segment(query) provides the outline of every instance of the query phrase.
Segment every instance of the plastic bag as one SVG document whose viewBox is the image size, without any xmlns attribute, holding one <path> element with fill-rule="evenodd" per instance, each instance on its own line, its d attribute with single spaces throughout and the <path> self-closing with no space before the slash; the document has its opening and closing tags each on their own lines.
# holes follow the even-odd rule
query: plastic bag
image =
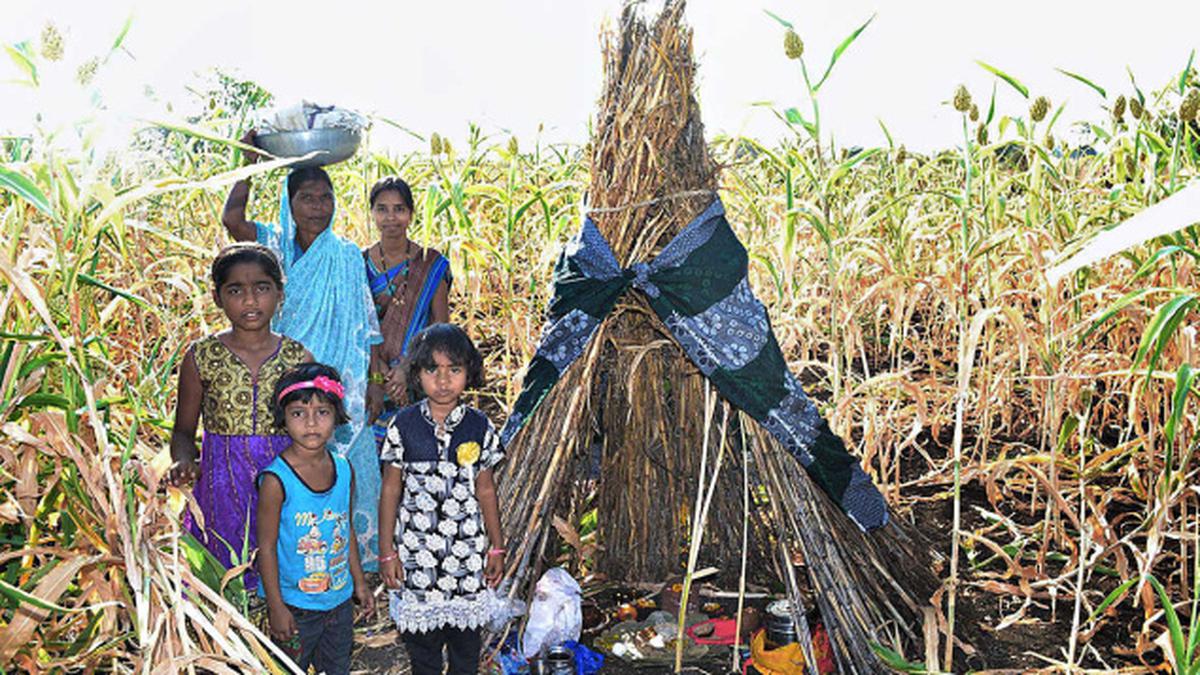
<svg viewBox="0 0 1200 675">
<path fill-rule="evenodd" d="M 551 647 L 569 640 L 578 640 L 582 630 L 581 590 L 578 584 L 564 568 L 556 567 L 545 572 L 535 586 L 534 598 L 529 608 L 529 616 L 524 633 L 522 651 L 526 659 L 531 659 Z"/>
<path fill-rule="evenodd" d="M 576 641 L 568 640 L 563 644 L 573 652 L 575 661 L 576 675 L 593 675 L 601 670 L 605 660 L 604 655 L 599 652 L 595 651 Z"/>
<path fill-rule="evenodd" d="M 525 603 L 517 598 L 512 598 L 508 596 L 511 585 L 511 579 L 506 579 L 491 595 L 490 606 L 488 611 L 490 616 L 488 626 L 489 630 L 497 633 L 502 632 L 510 621 L 525 614 Z"/>
</svg>

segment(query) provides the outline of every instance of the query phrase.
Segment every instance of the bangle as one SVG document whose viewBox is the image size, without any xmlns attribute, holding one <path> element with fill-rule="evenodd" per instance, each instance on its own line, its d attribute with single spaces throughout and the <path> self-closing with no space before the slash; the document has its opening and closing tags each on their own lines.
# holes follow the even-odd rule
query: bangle
<svg viewBox="0 0 1200 675">
<path fill-rule="evenodd" d="M 378 562 L 381 563 L 389 562 L 398 558 L 398 553 L 394 552 L 392 553 L 378 558 Z"/>
<path fill-rule="evenodd" d="M 502 555 L 506 553 L 506 549 L 502 548 L 492 548 L 487 552 L 489 557 L 497 555 Z"/>
<path fill-rule="evenodd" d="M 382 373 L 376 371 L 369 374 L 368 379 L 369 383 L 378 384 L 382 385 L 386 383 L 386 379 Z"/>
</svg>

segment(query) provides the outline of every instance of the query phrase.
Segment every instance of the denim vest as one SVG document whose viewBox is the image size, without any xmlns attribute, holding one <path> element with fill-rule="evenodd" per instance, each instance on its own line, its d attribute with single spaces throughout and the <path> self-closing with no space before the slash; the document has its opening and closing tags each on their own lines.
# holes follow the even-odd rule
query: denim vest
<svg viewBox="0 0 1200 675">
<path fill-rule="evenodd" d="M 456 463 L 458 459 L 453 455 L 459 445 L 470 441 L 479 442 L 484 438 L 488 428 L 488 420 L 483 413 L 473 408 L 468 408 L 463 417 L 455 427 L 451 435 L 451 441 L 444 456 L 439 456 L 437 439 L 434 434 L 434 428 L 425 418 L 421 412 L 419 403 L 405 407 L 396 413 L 394 424 L 400 434 L 404 450 L 403 462 L 431 462 L 444 461 Z"/>
</svg>

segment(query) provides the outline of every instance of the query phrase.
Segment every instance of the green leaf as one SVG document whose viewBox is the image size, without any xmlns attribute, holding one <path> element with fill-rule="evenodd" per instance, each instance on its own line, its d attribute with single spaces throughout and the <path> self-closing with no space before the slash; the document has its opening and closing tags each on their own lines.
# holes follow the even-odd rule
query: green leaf
<svg viewBox="0 0 1200 675">
<path fill-rule="evenodd" d="M 1139 581 L 1138 576 L 1125 581 L 1113 590 L 1096 608 L 1091 614 L 1088 619 L 1090 621 L 1094 620 L 1110 606 L 1119 600 L 1133 585 Z"/>
<path fill-rule="evenodd" d="M 1151 292 L 1164 290 L 1160 288 L 1144 288 L 1132 292 L 1124 296 L 1111 305 L 1100 315 L 1082 335 L 1080 339 L 1086 339 L 1103 324 L 1123 309 Z"/>
<path fill-rule="evenodd" d="M 1190 364 L 1184 363 L 1179 368 L 1177 372 L 1175 388 L 1173 399 L 1172 411 L 1163 429 L 1169 444 L 1174 443 L 1179 424 L 1183 418 L 1184 410 L 1187 398 L 1198 371 L 1194 370 Z M 1169 465 L 1166 469 L 1171 470 Z"/>
<path fill-rule="evenodd" d="M 163 119 L 145 119 L 140 121 L 168 131 L 173 131 L 191 137 L 243 150 L 255 151 L 269 156 L 263 149 L 243 143 L 239 140 L 231 139 L 220 133 L 186 121 Z"/>
<path fill-rule="evenodd" d="M 1101 87 L 1085 77 L 1079 74 L 1060 68 L 1054 68 L 1059 72 L 1086 85 L 1096 91 L 1103 98 L 1107 98 L 1107 94 L 1104 88 Z"/>
<path fill-rule="evenodd" d="M 1057 108 L 1053 115 L 1051 117 L 1045 129 L 1048 134 L 1053 128 L 1055 124 L 1065 108 L 1066 103 L 1061 103 Z"/>
<path fill-rule="evenodd" d="M 833 169 L 826 181 L 826 185 L 825 189 L 828 190 L 840 179 L 849 173 L 851 169 L 860 163 L 866 161 L 880 152 L 881 148 L 870 148 L 859 153 L 841 163 Z"/>
<path fill-rule="evenodd" d="M 788 29 L 794 30 L 793 24 L 770 11 L 764 9 L 763 11 L 769 16 L 779 23 L 784 27 Z"/>
<path fill-rule="evenodd" d="M 994 118 L 995 113 L 996 95 L 997 86 L 993 82 L 993 88 L 985 121 L 985 126 L 990 125 L 990 124 Z M 1000 130 L 1000 135 L 1003 136 L 1003 129 Z"/>
<path fill-rule="evenodd" d="M 5 45 L 5 49 L 16 66 L 27 75 L 30 81 L 29 84 L 35 86 L 39 85 L 39 80 L 37 67 L 33 60 L 33 56 L 30 50 L 28 42 L 21 42 L 11 45 Z"/>
<path fill-rule="evenodd" d="M 1185 93 L 1188 84 L 1188 80 L 1196 54 L 1195 48 L 1190 53 L 1187 64 L 1180 74 L 1178 81 L 1178 91 L 1181 95 Z"/>
<path fill-rule="evenodd" d="M 1150 575 L 1147 580 L 1152 585 L 1162 604 L 1175 657 L 1176 672 L 1192 672 L 1190 663 L 1187 663 L 1182 630 L 1178 615 L 1175 610 L 1170 598 L 1161 584 L 1154 576 Z"/>
<path fill-rule="evenodd" d="M 1079 425 L 1080 420 L 1077 415 L 1070 415 L 1064 420 L 1059 432 L 1059 436 L 1057 446 L 1057 450 L 1061 453 L 1066 447 L 1071 435 L 1075 432 Z"/>
<path fill-rule="evenodd" d="M 1111 134 L 1100 126 L 1093 123 L 1089 123 L 1088 126 L 1093 133 L 1100 139 L 1104 141 L 1111 140 Z"/>
<path fill-rule="evenodd" d="M 123 298 L 143 308 L 150 309 L 149 303 L 142 298 L 129 292 L 113 286 L 80 271 L 78 275 L 79 280 L 89 285 L 95 286 L 115 295 Z"/>
<path fill-rule="evenodd" d="M 68 613 L 83 611 L 85 610 L 75 609 L 64 607 L 54 603 L 48 602 L 0 579 L 0 593 L 20 604 L 27 604 L 44 610 Z"/>
<path fill-rule="evenodd" d="M 182 532 L 180 538 L 181 550 L 193 574 L 214 591 L 221 592 L 221 583 L 227 571 L 222 563 L 202 544 L 191 534 L 187 532 Z M 230 580 L 225 589 L 225 597 L 235 602 L 239 596 L 245 594 L 243 579 L 239 576 Z"/>
<path fill-rule="evenodd" d="M 125 21 L 120 31 L 114 41 L 110 49 L 110 53 L 119 49 L 123 43 L 131 27 L 133 20 L 133 14 L 131 13 Z"/>
<path fill-rule="evenodd" d="M 1131 84 L 1133 87 L 1139 101 L 1144 104 L 1145 102 L 1145 97 L 1139 86 L 1137 85 L 1135 77 L 1131 68 L 1127 65 L 1127 71 Z"/>
<path fill-rule="evenodd" d="M 1173 335 L 1176 328 L 1194 307 L 1200 296 L 1190 293 L 1183 293 L 1160 306 L 1154 318 L 1145 331 L 1133 360 L 1135 366 L 1144 360 L 1153 346 L 1153 353 L 1147 363 L 1148 370 L 1153 370 L 1156 366 L 1163 350 Z"/>
<path fill-rule="evenodd" d="M 829 76 L 834 66 L 846 49 L 850 46 L 875 18 L 874 14 L 842 41 L 834 51 L 825 72 L 813 88 L 813 92 L 816 93 Z"/>
<path fill-rule="evenodd" d="M 811 135 L 816 135 L 816 128 L 814 124 L 804 119 L 801 113 L 796 108 L 792 107 L 784 110 L 784 119 L 790 124 L 797 124 L 801 126 Z"/>
<path fill-rule="evenodd" d="M 1175 253 L 1185 253 L 1191 256 L 1194 260 L 1200 261 L 1200 252 L 1190 248 L 1172 244 L 1162 247 L 1156 251 L 1144 262 L 1140 265 L 1138 269 L 1130 279 L 1131 281 L 1139 279 L 1158 269 L 1160 260 L 1174 256 Z"/>
<path fill-rule="evenodd" d="M 22 174 L 0 165 L 0 187 L 9 190 L 25 200 L 36 208 L 52 218 L 55 217 L 49 201 L 43 192 L 28 178 Z"/>
<path fill-rule="evenodd" d="M 1025 98 L 1029 97 L 1029 89 L 1014 77 L 983 61 L 977 59 L 976 63 L 999 78 L 1003 80 L 1019 92 Z"/>
<path fill-rule="evenodd" d="M 877 122 L 882 130 L 886 137 L 888 142 L 889 148 L 894 148 L 894 142 L 893 138 L 883 120 L 877 118 Z"/>
<path fill-rule="evenodd" d="M 894 651 L 878 643 L 871 642 L 870 647 L 883 662 L 894 670 L 905 673 L 924 673 L 928 672 L 923 662 L 910 662 Z"/>
</svg>

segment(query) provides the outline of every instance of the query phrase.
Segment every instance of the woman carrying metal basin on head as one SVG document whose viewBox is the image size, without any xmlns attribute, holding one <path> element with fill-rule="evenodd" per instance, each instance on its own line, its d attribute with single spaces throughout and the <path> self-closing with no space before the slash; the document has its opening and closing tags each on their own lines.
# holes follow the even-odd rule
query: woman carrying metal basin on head
<svg viewBox="0 0 1200 675">
<path fill-rule="evenodd" d="M 281 260 L 286 278 L 282 306 L 274 321 L 276 330 L 304 344 L 316 360 L 338 369 L 345 391 L 345 405 L 351 422 L 338 428 L 331 443 L 335 451 L 347 457 L 356 473 L 354 526 L 362 546 L 364 568 L 375 570 L 377 554 L 377 506 L 380 477 L 375 439 L 368 423 L 366 405 L 367 376 L 372 345 L 381 341 L 375 309 L 363 270 L 363 257 L 356 245 L 332 231 L 335 208 L 334 190 L 329 175 L 317 165 L 291 170 L 281 191 L 278 223 L 253 222 L 245 217 L 251 184 L 246 180 L 235 182 L 224 205 L 222 221 L 232 238 L 241 241 L 257 241 L 273 250 Z M 245 144 L 255 144 L 256 134 L 252 130 L 242 139 Z M 246 163 L 258 162 L 258 153 L 244 152 Z"/>
</svg>

